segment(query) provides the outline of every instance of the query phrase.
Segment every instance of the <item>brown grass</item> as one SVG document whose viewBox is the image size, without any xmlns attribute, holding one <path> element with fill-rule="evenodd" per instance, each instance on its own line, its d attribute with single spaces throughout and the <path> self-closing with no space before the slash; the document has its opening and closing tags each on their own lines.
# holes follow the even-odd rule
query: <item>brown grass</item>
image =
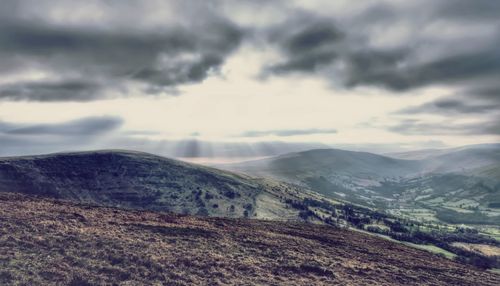
<svg viewBox="0 0 500 286">
<path fill-rule="evenodd" d="M 464 266 L 429 253 L 363 234 L 325 226 L 306 224 L 238 219 L 205 218 L 87 206 L 10 194 L 0 194 L 0 285 L 252 285 L 467 285 L 500 285 L 500 276 Z"/>
</svg>

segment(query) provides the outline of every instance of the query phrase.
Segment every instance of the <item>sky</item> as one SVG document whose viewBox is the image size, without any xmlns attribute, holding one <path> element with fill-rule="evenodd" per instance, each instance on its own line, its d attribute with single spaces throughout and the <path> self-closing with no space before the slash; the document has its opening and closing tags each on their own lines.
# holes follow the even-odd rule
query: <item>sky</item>
<svg viewBox="0 0 500 286">
<path fill-rule="evenodd" d="M 333 147 L 382 153 L 419 149 L 451 147 L 472 144 L 500 142 L 500 3 L 495 0 L 376 0 L 356 1 L 326 0 L 288 1 L 241 0 L 171 1 L 95 0 L 77 1 L 49 0 L 2 0 L 0 4 L 0 156 L 22 155 L 79 150 L 110 149 L 130 149 L 183 158 L 224 158 L 230 160 L 252 157 L 262 157 L 307 149 Z"/>
</svg>

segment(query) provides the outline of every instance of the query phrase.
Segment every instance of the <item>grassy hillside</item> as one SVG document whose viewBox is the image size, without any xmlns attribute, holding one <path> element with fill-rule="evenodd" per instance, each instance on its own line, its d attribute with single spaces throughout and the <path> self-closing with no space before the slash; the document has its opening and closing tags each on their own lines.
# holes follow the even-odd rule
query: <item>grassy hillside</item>
<svg viewBox="0 0 500 286">
<path fill-rule="evenodd" d="M 0 193 L 0 285 L 94 285 L 99 284 L 130 285 L 152 284 L 185 285 L 330 285 L 334 284 L 351 285 L 496 285 L 500 283 L 500 276 L 456 263 L 427 252 L 357 232 L 320 225 L 239 219 L 206 218 L 91 206 L 31 197 L 17 194 Z"/>
<path fill-rule="evenodd" d="M 255 209 L 255 199 L 262 191 L 259 185 L 248 178 L 227 172 L 144 153 L 125 151 L 97 151 L 95 152 L 67 153 L 40 156 L 9 158 L 0 159 L 0 192 L 17 192 L 102 205 L 141 209 L 168 211 L 191 214 L 234 217 L 253 216 Z"/>
</svg>

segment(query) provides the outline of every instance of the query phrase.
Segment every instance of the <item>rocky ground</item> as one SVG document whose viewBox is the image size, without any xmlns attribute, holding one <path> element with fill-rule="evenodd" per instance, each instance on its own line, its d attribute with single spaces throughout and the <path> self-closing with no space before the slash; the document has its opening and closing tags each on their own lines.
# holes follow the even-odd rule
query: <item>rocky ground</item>
<svg viewBox="0 0 500 286">
<path fill-rule="evenodd" d="M 245 285 L 500 285 L 500 276 L 468 267 L 426 252 L 360 233 L 320 225 L 241 219 L 208 218 L 139 211 L 129 211 L 111 208 L 88 206 L 16 194 L 0 193 L 0 285 Z"/>
</svg>

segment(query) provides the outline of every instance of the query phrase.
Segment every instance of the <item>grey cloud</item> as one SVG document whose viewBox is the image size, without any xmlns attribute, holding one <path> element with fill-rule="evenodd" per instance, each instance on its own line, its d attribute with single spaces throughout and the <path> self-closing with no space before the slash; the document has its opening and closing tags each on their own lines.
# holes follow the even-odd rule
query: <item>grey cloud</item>
<svg viewBox="0 0 500 286">
<path fill-rule="evenodd" d="M 486 84 L 476 87 L 471 87 L 465 90 L 464 93 L 465 94 L 469 96 L 478 98 L 482 100 L 486 100 L 495 101 L 499 104 L 500 104 L 500 82 L 496 82 L 493 84 Z"/>
<path fill-rule="evenodd" d="M 471 30 L 450 38 L 445 36 L 439 37 L 439 31 L 432 30 L 432 25 L 439 23 L 441 29 L 456 29 L 461 25 L 471 25 L 461 21 L 460 15 L 473 19 L 479 19 L 487 15 L 499 15 L 500 5 L 485 1 L 472 2 L 464 0 L 450 1 L 432 1 L 425 5 L 417 5 L 413 2 L 397 3 L 389 4 L 383 1 L 366 5 L 363 11 L 350 17 L 335 19 L 326 19 L 311 12 L 307 12 L 307 17 L 300 17 L 304 12 L 291 12 L 292 18 L 272 28 L 272 36 L 279 34 L 278 40 L 271 41 L 283 55 L 284 59 L 264 68 L 263 74 L 309 73 L 315 74 L 333 82 L 335 86 L 342 85 L 346 87 L 367 86 L 376 86 L 400 92 L 436 84 L 462 87 L 478 81 L 493 81 L 500 76 L 500 53 L 497 48 L 500 43 L 500 33 L 482 39 L 474 38 L 474 46 L 469 45 L 470 38 L 475 36 Z M 385 30 L 400 26 L 411 32 L 412 37 L 406 37 L 390 39 Z M 486 24 L 492 27 L 500 27 L 500 21 L 497 16 L 481 20 L 482 26 L 477 27 L 479 35 Z M 373 45 L 373 41 L 384 37 L 389 39 L 390 44 Z"/>
<path fill-rule="evenodd" d="M 367 84 L 380 85 L 395 90 L 406 90 L 412 88 L 435 84 L 455 83 L 466 82 L 484 77 L 496 77 L 500 76 L 500 54 L 496 48 L 490 51 L 478 52 L 451 56 L 438 59 L 429 63 L 406 68 L 397 68 L 396 62 L 388 69 L 379 71 L 379 65 L 372 68 L 368 67 L 368 72 L 359 76 L 353 75 L 352 79 L 355 84 Z"/>
<path fill-rule="evenodd" d="M 479 104 L 474 102 L 469 103 L 470 100 L 465 99 L 461 98 L 447 97 L 448 98 L 441 99 L 418 106 L 411 107 L 403 109 L 397 112 L 399 114 L 417 114 L 421 113 L 436 114 L 441 114 L 445 115 L 450 114 L 480 114 L 488 112 L 496 111 L 500 110 L 500 104 L 493 104 L 488 102 L 480 103 Z"/>
<path fill-rule="evenodd" d="M 325 13 L 309 9 L 305 13 L 301 7 L 290 10 L 288 19 L 270 28 L 270 42 L 282 56 L 278 61 L 263 68 L 263 76 L 281 76 L 294 73 L 318 76 L 330 82 L 333 89 L 362 87 L 377 87 L 391 91 L 395 94 L 406 95 L 410 90 L 432 86 L 451 87 L 457 92 L 441 99 L 401 110 L 395 113 L 408 115 L 425 113 L 445 116 L 446 122 L 443 126 L 418 122 L 404 122 L 388 128 L 392 131 L 407 134 L 452 134 L 497 135 L 500 106 L 500 87 L 497 82 L 500 76 L 500 29 L 500 5 L 494 1 L 441 0 L 424 2 L 413 1 L 397 2 L 378 1 L 367 4 L 358 4 L 355 12 L 346 11 L 346 16 L 340 11 L 330 18 Z M 480 116 L 485 121 L 481 124 L 457 124 L 456 118 L 474 118 Z"/>
<path fill-rule="evenodd" d="M 469 87 L 447 96 L 438 99 L 434 101 L 425 103 L 421 105 L 408 107 L 394 113 L 399 114 L 417 114 L 424 113 L 451 116 L 477 115 L 481 114 L 489 116 L 493 120 L 497 120 L 496 116 L 500 110 L 500 86 L 497 82 L 493 84 L 486 82 L 483 84 Z"/>
<path fill-rule="evenodd" d="M 500 10 L 500 2 L 493 0 L 477 0 L 473 1 L 465 0 L 447 0 L 442 2 L 438 10 L 437 8 L 436 15 L 437 15 L 459 20 L 459 21 L 470 20 L 479 21 L 491 19 L 498 19 L 498 13 Z"/>
<path fill-rule="evenodd" d="M 337 44 L 341 42 L 345 35 L 329 20 L 323 19 L 316 19 L 310 20 L 311 16 L 307 14 L 299 14 L 296 19 L 294 18 L 283 24 L 284 27 L 278 27 L 271 29 L 269 33 L 270 42 L 277 45 L 286 57 L 285 61 L 266 66 L 263 75 L 267 76 L 271 74 L 284 74 L 294 72 L 314 72 L 321 68 L 330 64 L 338 57 Z M 305 21 L 305 25 L 299 24 Z"/>
<path fill-rule="evenodd" d="M 366 47 L 362 49 L 351 47 L 352 43 L 345 42 L 323 48 L 317 46 L 303 51 L 282 44 L 284 49 L 295 51 L 285 53 L 287 57 L 286 62 L 281 62 L 266 68 L 265 72 L 279 74 L 291 72 L 301 72 L 316 73 L 335 82 L 340 82 L 347 87 L 362 86 L 378 86 L 397 91 L 404 91 L 414 88 L 436 84 L 454 84 L 466 83 L 474 80 L 491 79 L 500 76 L 500 53 L 494 44 L 483 49 L 470 52 L 462 52 L 454 55 L 444 56 L 422 63 L 412 63 L 411 59 L 420 51 L 406 47 L 398 48 L 374 48 Z M 329 68 L 321 70 L 317 67 L 335 67 L 335 65 L 343 65 L 342 70 Z M 339 37 L 337 41 L 345 41 Z M 500 43 L 500 34 L 497 41 Z M 293 41 L 292 37 L 289 41 Z"/>
<path fill-rule="evenodd" d="M 0 156 L 15 155 L 38 154 L 64 151 L 92 149 L 97 143 L 97 139 L 102 140 L 108 136 L 116 132 L 123 123 L 122 119 L 118 117 L 104 116 L 102 117 L 87 117 L 75 120 L 65 122 L 48 124 L 38 124 L 20 123 L 0 121 Z"/>
<path fill-rule="evenodd" d="M 292 59 L 284 63 L 279 63 L 268 67 L 264 70 L 263 75 L 265 76 L 270 73 L 279 74 L 285 74 L 293 72 L 313 72 L 320 68 L 325 66 L 334 61 L 337 56 L 336 52 L 330 51 L 312 51 L 305 55 Z"/>
<path fill-rule="evenodd" d="M 312 128 L 310 129 L 291 129 L 275 130 L 255 131 L 257 130 L 251 131 L 247 131 L 239 135 L 242 137 L 259 137 L 273 135 L 273 136 L 284 137 L 301 135 L 324 134 L 334 134 L 338 131 L 334 129 L 318 129 Z"/>
<path fill-rule="evenodd" d="M 101 96 L 99 92 L 101 85 L 93 82 L 77 81 L 73 81 L 56 82 L 20 82 L 13 84 L 7 84 L 0 87 L 0 99 L 6 99 L 15 101 L 22 100 L 47 101 L 87 101 L 97 99 Z"/>
<path fill-rule="evenodd" d="M 88 117 L 76 120 L 61 123 L 43 124 L 20 124 L 0 122 L 0 134 L 22 136 L 26 135 L 37 136 L 55 135 L 64 136 L 78 136 L 80 137 L 97 135 L 109 132 L 118 129 L 123 123 L 123 119 L 116 117 L 104 116 L 102 117 Z"/>
<path fill-rule="evenodd" d="M 205 79 L 211 71 L 216 71 L 223 63 L 226 57 L 238 47 L 243 38 L 244 31 L 203 2 L 189 1 L 185 3 L 165 2 L 174 7 L 173 12 L 179 12 L 178 20 L 149 27 L 142 27 L 140 22 L 135 27 L 125 21 L 126 18 L 139 19 L 148 15 L 152 9 L 168 9 L 168 7 L 155 7 L 141 1 L 108 1 L 103 9 L 123 11 L 123 15 L 112 15 L 112 21 L 100 23 L 96 26 L 52 21 L 47 15 L 57 6 L 46 5 L 49 1 L 32 4 L 38 7 L 38 11 L 29 5 L 30 1 L 21 1 L 12 11 L 12 15 L 0 18 L 0 60 L 9 64 L 0 66 L 0 75 L 31 68 L 42 69 L 58 78 L 45 83 L 19 82 L 11 83 L 7 86 L 0 86 L 2 98 L 12 100 L 20 99 L 41 101 L 66 100 L 84 101 L 102 98 L 107 90 L 123 92 L 125 84 L 137 82 L 146 85 L 145 92 L 158 92 L 182 84 L 199 82 Z M 186 21 L 196 9 L 203 10 L 196 21 Z M 131 11 L 129 5 L 141 6 L 143 10 Z M 23 15 L 28 12 L 36 15 L 28 20 Z M 69 84 L 78 89 L 76 93 L 73 88 L 65 89 Z M 63 3 L 56 8 L 65 7 L 74 10 Z M 86 82 L 76 87 L 74 82 Z M 22 85 L 24 92 L 18 91 Z M 55 95 L 49 94 L 52 88 Z"/>
<path fill-rule="evenodd" d="M 285 39 L 284 46 L 288 52 L 291 54 L 303 52 L 307 52 L 313 49 L 330 44 L 337 42 L 343 37 L 343 34 L 335 27 L 331 24 L 327 22 L 317 22 L 319 23 L 314 23 L 304 29 L 292 34 L 290 38 Z"/>
</svg>

